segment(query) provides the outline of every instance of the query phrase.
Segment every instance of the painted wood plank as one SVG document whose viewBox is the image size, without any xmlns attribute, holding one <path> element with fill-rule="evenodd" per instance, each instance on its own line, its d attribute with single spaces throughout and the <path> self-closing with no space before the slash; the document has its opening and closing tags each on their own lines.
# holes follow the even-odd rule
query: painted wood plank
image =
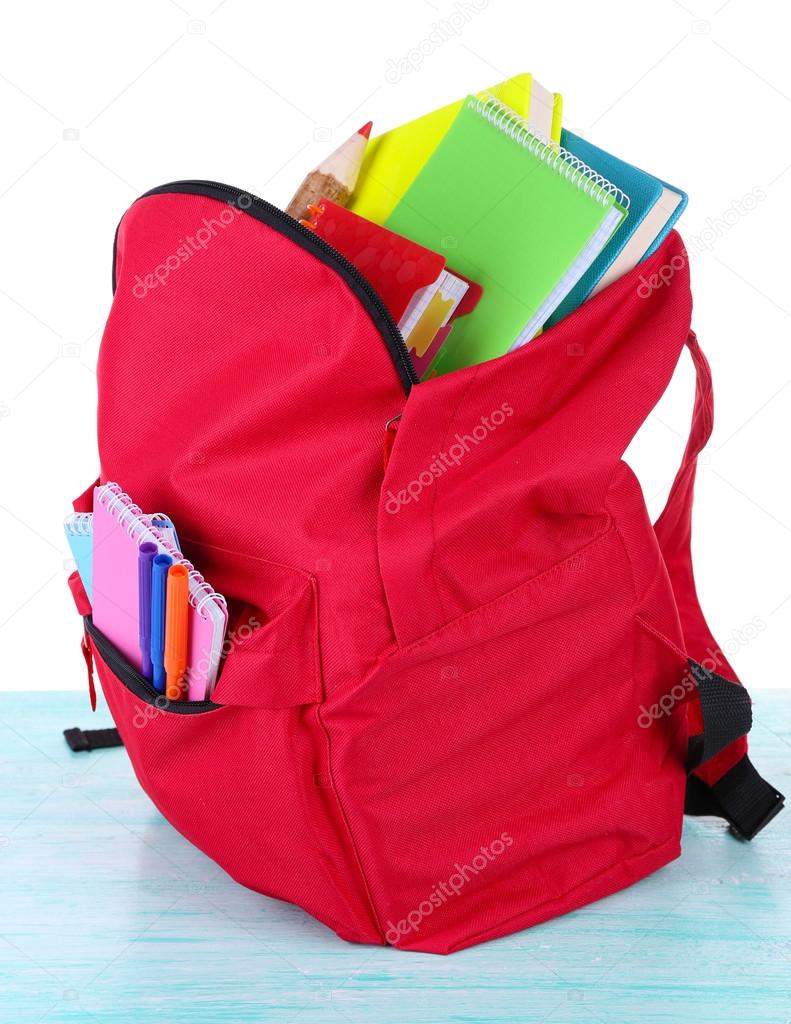
<svg viewBox="0 0 791 1024">
<path fill-rule="evenodd" d="M 684 857 L 640 884 L 560 920 L 448 957 L 400 953 L 390 949 L 346 944 L 297 908 L 245 891 L 178 835 L 161 817 L 137 785 L 123 749 L 72 755 L 61 737 L 63 727 L 110 725 L 106 712 L 90 717 L 84 696 L 75 693 L 5 694 L 0 699 L 0 1003 L 2 1019 L 20 1024 L 101 1021 L 108 1024 L 277 1022 L 281 1024 L 439 1024 L 578 1022 L 684 1024 L 791 1024 L 791 812 L 785 811 L 752 845 L 737 842 L 715 820 L 687 820 Z M 782 791 L 791 792 L 791 692 L 767 691 L 757 694 L 752 748 L 758 768 Z"/>
</svg>

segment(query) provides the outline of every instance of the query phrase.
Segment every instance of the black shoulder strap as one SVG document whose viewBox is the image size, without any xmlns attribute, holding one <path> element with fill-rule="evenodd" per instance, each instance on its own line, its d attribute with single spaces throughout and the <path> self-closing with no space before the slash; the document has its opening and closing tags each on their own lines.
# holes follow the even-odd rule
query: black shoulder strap
<svg viewBox="0 0 791 1024">
<path fill-rule="evenodd" d="M 690 670 L 698 692 L 703 720 L 703 732 L 690 738 L 685 813 L 698 816 L 711 815 L 724 818 L 738 837 L 750 840 L 781 811 L 785 797 L 760 776 L 746 754 L 713 784 L 709 785 L 692 772 L 749 731 L 752 724 L 751 701 L 744 687 L 690 660 Z"/>
<path fill-rule="evenodd" d="M 85 752 L 97 749 L 123 746 L 123 742 L 117 729 L 113 728 L 85 730 L 75 727 L 64 730 L 64 737 L 68 745 L 73 752 Z"/>
</svg>

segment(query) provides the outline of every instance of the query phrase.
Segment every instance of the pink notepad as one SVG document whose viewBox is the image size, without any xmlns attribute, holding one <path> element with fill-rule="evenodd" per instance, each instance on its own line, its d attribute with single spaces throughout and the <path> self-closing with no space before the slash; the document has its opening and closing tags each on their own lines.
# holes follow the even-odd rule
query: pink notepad
<svg viewBox="0 0 791 1024">
<path fill-rule="evenodd" d="M 94 490 L 93 540 L 93 622 L 139 672 L 142 666 L 138 633 L 138 547 L 147 540 L 156 543 L 161 553 L 171 555 L 175 562 L 186 564 L 190 571 L 189 661 L 187 675 L 189 700 L 202 700 L 209 697 L 216 681 L 227 623 L 226 600 L 212 588 L 141 510 L 117 484 L 109 482 Z"/>
</svg>

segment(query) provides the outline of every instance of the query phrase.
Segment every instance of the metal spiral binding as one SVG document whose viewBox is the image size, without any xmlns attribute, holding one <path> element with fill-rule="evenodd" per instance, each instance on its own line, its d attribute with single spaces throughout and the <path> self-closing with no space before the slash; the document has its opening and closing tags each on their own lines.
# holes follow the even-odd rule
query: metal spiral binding
<svg viewBox="0 0 791 1024">
<path fill-rule="evenodd" d="M 629 198 L 623 191 L 565 148 L 545 137 L 529 126 L 528 122 L 509 107 L 490 94 L 483 94 L 478 98 L 469 100 L 469 106 L 491 123 L 576 187 L 589 194 L 600 204 L 608 202 L 610 198 L 625 209 L 629 208 Z"/>
<path fill-rule="evenodd" d="M 99 499 L 116 518 L 120 526 L 125 527 L 129 537 L 138 543 L 153 541 L 165 549 L 175 562 L 187 566 L 190 583 L 189 601 L 202 618 L 207 619 L 204 609 L 213 601 L 222 607 L 228 607 L 225 598 L 211 587 L 178 548 L 167 539 L 153 521 L 158 518 L 165 518 L 163 513 L 144 514 L 140 508 L 117 483 L 108 482 L 100 494 Z"/>
</svg>

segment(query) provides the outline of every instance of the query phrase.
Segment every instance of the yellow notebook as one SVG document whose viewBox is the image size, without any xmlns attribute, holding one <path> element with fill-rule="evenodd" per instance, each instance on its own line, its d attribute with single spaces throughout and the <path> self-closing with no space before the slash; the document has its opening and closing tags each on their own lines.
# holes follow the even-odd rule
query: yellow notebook
<svg viewBox="0 0 791 1024">
<path fill-rule="evenodd" d="M 460 100 L 369 140 L 354 195 L 348 205 L 357 214 L 381 224 L 385 221 L 403 197 L 461 109 L 464 101 Z M 527 120 L 532 129 L 559 142 L 561 129 L 562 97 L 557 93 L 550 93 L 525 72 L 496 85 L 487 91 Z"/>
</svg>

